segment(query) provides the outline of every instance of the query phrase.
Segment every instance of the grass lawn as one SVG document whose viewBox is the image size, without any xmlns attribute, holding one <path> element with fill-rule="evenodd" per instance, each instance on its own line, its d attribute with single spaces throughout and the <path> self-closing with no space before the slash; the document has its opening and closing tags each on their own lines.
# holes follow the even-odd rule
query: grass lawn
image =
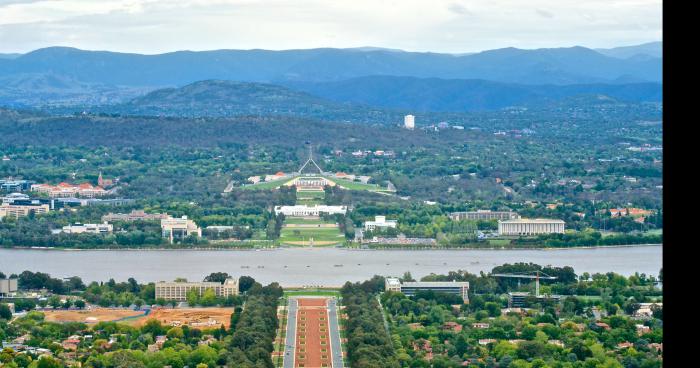
<svg viewBox="0 0 700 368">
<path fill-rule="evenodd" d="M 301 290 L 284 290 L 284 297 L 295 296 L 330 296 L 339 297 L 341 291 L 333 289 L 311 289 L 307 290 L 303 289 Z"/>
<path fill-rule="evenodd" d="M 242 186 L 241 189 L 252 190 L 269 190 L 277 188 L 289 181 L 292 179 L 287 178 L 286 179 L 278 180 L 267 182 L 263 182 L 256 184 Z"/>
<path fill-rule="evenodd" d="M 313 237 L 313 241 L 319 245 L 329 245 L 343 242 L 345 240 L 344 235 L 340 233 L 338 228 L 283 228 L 281 231 L 280 242 L 285 244 L 302 245 L 298 243 L 303 241 L 305 246 Z"/>
<path fill-rule="evenodd" d="M 390 192 L 383 188 L 378 185 L 374 184 L 364 184 L 360 182 L 356 182 L 342 179 L 332 178 L 326 178 L 332 181 L 344 188 L 351 190 L 363 190 L 381 192 Z"/>
<path fill-rule="evenodd" d="M 285 220 L 285 224 L 325 224 L 326 222 L 319 218 L 317 219 L 310 219 L 295 217 L 286 217 Z"/>
<path fill-rule="evenodd" d="M 326 245 L 331 245 L 341 243 L 345 240 L 344 235 L 340 233 L 339 228 L 336 226 L 332 227 L 316 227 L 306 228 L 284 227 L 281 229 L 280 240 L 281 244 L 298 245 L 308 245 L 309 240 L 313 238 L 314 243 L 319 246 Z M 285 220 L 285 224 L 303 224 L 312 225 L 327 224 L 323 220 L 317 219 L 307 219 L 290 217 Z"/>
<path fill-rule="evenodd" d="M 495 246 L 506 246 L 510 244 L 511 242 L 511 240 L 507 239 L 488 239 L 489 244 Z"/>
</svg>

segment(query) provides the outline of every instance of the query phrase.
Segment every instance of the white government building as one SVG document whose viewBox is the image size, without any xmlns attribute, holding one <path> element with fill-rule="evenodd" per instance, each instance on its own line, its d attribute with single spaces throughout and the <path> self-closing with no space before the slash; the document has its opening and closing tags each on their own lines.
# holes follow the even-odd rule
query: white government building
<svg viewBox="0 0 700 368">
<path fill-rule="evenodd" d="M 532 235 L 558 233 L 564 233 L 565 227 L 565 223 L 563 220 L 555 219 L 527 219 L 524 218 L 520 219 L 500 220 L 498 223 L 498 235 Z"/>
<path fill-rule="evenodd" d="M 372 231 L 378 228 L 382 229 L 391 228 L 397 228 L 397 220 L 386 220 L 386 216 L 375 216 L 375 221 L 366 221 L 364 224 L 364 230 Z"/>
<path fill-rule="evenodd" d="M 161 224 L 162 236 L 169 239 L 170 243 L 173 243 L 175 239 L 180 239 L 185 238 L 190 235 L 195 235 L 198 237 L 202 236 L 201 228 L 193 221 L 188 219 L 186 215 L 179 218 L 172 218 L 172 217 L 161 219 Z"/>
<path fill-rule="evenodd" d="M 73 234 L 89 233 L 92 234 L 107 234 L 113 232 L 113 225 L 106 222 L 99 224 L 82 224 L 78 223 L 62 227 L 61 231 L 62 233 Z"/>
<path fill-rule="evenodd" d="M 274 210 L 276 215 L 283 214 L 286 216 L 299 217 L 318 216 L 322 213 L 331 214 L 346 214 L 347 210 L 347 206 L 340 206 L 318 205 L 311 206 L 305 205 L 294 205 L 292 206 L 275 206 Z"/>
<path fill-rule="evenodd" d="M 217 297 L 227 297 L 233 295 L 238 295 L 239 291 L 238 284 L 238 279 L 228 278 L 223 283 L 215 282 L 168 282 L 160 281 L 155 284 L 155 298 L 158 299 L 184 301 L 187 299 L 187 293 L 191 290 L 197 291 L 198 295 L 202 296 L 207 289 L 212 289 L 215 293 Z"/>
</svg>

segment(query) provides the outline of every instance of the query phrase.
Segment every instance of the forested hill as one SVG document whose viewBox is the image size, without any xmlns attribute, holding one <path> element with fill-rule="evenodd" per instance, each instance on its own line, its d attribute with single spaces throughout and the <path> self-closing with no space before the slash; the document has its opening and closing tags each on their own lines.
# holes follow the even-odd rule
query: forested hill
<svg viewBox="0 0 700 368">
<path fill-rule="evenodd" d="M 330 101 L 277 85 L 259 83 L 212 80 L 208 80 L 190 84 L 183 87 L 160 89 L 134 99 L 128 103 L 109 108 L 112 111 L 130 115 L 167 116 L 198 117 L 204 116 L 211 117 L 225 117 L 245 115 L 292 115 L 300 117 L 335 118 L 348 119 L 355 107 Z"/>
<path fill-rule="evenodd" d="M 661 102 L 661 85 L 656 83 L 575 85 L 564 86 L 546 85 L 540 86 L 509 84 L 479 80 L 463 80 L 423 79 L 407 77 L 371 76 L 338 82 L 310 83 L 291 83 L 286 87 L 270 84 L 213 80 L 198 82 L 178 88 L 169 88 L 157 90 L 124 104 L 94 108 L 93 111 L 115 113 L 126 115 L 191 117 L 221 117 L 279 115 L 348 122 L 394 124 L 400 122 L 403 114 L 410 113 L 487 111 L 513 107 L 541 107 L 575 97 L 588 96 L 604 96 L 609 99 L 627 102 Z"/>
<path fill-rule="evenodd" d="M 333 82 L 292 82 L 285 85 L 330 100 L 389 108 L 402 109 L 425 112 L 430 111 L 467 111 L 490 110 L 516 106 L 537 106 L 575 96 L 586 95 L 603 95 L 617 100 L 633 102 L 660 102 L 662 98 L 662 85 L 657 83 L 603 84 L 547 85 L 532 85 L 505 83 L 482 80 L 423 78 L 387 76 L 368 76 Z"/>
</svg>

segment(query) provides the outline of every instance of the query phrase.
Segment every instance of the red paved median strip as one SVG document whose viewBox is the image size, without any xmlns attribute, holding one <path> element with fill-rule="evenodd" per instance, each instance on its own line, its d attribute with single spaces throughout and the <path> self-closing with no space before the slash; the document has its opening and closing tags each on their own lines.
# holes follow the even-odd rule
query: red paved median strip
<svg viewBox="0 0 700 368">
<path fill-rule="evenodd" d="M 298 299 L 296 343 L 295 367 L 312 368 L 332 367 L 331 360 L 330 336 L 328 323 L 327 300 L 318 298 L 310 299 Z"/>
</svg>

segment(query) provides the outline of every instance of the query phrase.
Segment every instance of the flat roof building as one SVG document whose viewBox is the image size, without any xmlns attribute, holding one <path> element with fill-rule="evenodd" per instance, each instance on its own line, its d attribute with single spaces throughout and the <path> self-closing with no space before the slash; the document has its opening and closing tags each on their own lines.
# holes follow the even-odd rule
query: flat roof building
<svg viewBox="0 0 700 368">
<path fill-rule="evenodd" d="M 448 216 L 454 221 L 465 220 L 502 220 L 519 219 L 520 217 L 517 213 L 510 211 L 500 211 L 480 210 L 475 211 L 453 212 Z"/>
<path fill-rule="evenodd" d="M 89 233 L 90 234 L 108 234 L 113 232 L 113 225 L 105 222 L 101 224 L 82 224 L 78 223 L 70 225 L 64 226 L 61 231 L 62 233 L 73 234 Z"/>
<path fill-rule="evenodd" d="M 366 221 L 364 224 L 364 230 L 372 231 L 378 228 L 380 229 L 393 228 L 397 227 L 397 220 L 386 220 L 386 216 L 375 216 L 375 221 Z"/>
<path fill-rule="evenodd" d="M 160 220 L 169 218 L 169 215 L 166 213 L 161 213 L 149 214 L 142 210 L 132 210 L 129 214 L 117 213 L 110 213 L 101 217 L 103 222 L 126 221 L 137 221 Z"/>
<path fill-rule="evenodd" d="M 412 296 L 421 291 L 429 291 L 459 295 L 463 299 L 464 303 L 468 303 L 469 299 L 468 298 L 469 282 L 458 282 L 454 281 L 442 282 L 402 282 L 397 278 L 385 278 L 385 291 L 391 291 L 400 292 L 408 296 Z"/>
<path fill-rule="evenodd" d="M 509 220 L 499 220 L 498 225 L 498 235 L 536 235 L 541 234 L 564 233 L 565 227 L 565 223 L 563 220 L 555 219 L 513 219 Z"/>
<path fill-rule="evenodd" d="M 0 296 L 6 296 L 17 291 L 18 289 L 18 280 L 15 278 L 11 278 L 7 279 L 0 279 Z"/>
<path fill-rule="evenodd" d="M 286 216 L 299 217 L 318 216 L 322 213 L 331 214 L 346 214 L 347 210 L 347 206 L 340 206 L 318 205 L 311 206 L 305 205 L 294 205 L 292 206 L 275 206 L 274 211 L 276 215 L 283 214 Z"/>
<path fill-rule="evenodd" d="M 225 298 L 229 296 L 238 295 L 239 291 L 238 284 L 238 280 L 233 278 L 228 278 L 223 283 L 215 282 L 166 282 L 162 281 L 155 284 L 155 298 L 158 299 L 184 301 L 187 299 L 187 293 L 191 290 L 195 290 L 201 297 L 207 289 L 212 289 L 217 297 L 223 297 Z"/>
<path fill-rule="evenodd" d="M 38 201 L 31 201 L 31 203 L 27 203 L 17 204 L 20 202 L 4 203 L 0 206 L 0 219 L 6 216 L 8 216 L 16 218 L 28 216 L 30 213 L 39 214 L 44 214 L 49 212 L 50 208 L 48 204 L 45 204 Z"/>
<path fill-rule="evenodd" d="M 193 221 L 188 219 L 186 215 L 179 218 L 172 218 L 172 217 L 161 219 L 162 236 L 169 239 L 170 243 L 172 243 L 176 240 L 185 238 L 191 235 L 195 235 L 198 237 L 202 236 L 201 228 Z"/>
</svg>

